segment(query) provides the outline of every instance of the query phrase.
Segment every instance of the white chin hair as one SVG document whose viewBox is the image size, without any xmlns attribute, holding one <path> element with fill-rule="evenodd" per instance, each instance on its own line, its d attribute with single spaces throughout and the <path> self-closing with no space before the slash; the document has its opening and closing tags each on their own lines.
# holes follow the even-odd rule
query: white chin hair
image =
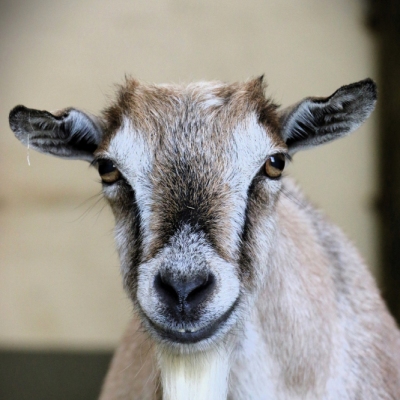
<svg viewBox="0 0 400 400">
<path fill-rule="evenodd" d="M 172 354 L 167 350 L 159 349 L 158 354 L 158 361 L 160 369 L 163 394 L 163 400 L 226 400 L 228 392 L 228 381 L 230 369 L 230 352 L 222 346 L 217 350 L 213 350 L 191 354 Z"/>
</svg>

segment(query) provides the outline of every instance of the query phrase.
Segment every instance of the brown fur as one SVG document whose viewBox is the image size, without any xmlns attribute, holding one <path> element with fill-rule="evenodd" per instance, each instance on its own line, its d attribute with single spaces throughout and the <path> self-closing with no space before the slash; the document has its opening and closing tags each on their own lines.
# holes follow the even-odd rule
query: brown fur
<svg viewBox="0 0 400 400">
<path fill-rule="evenodd" d="M 140 318 L 135 318 L 116 353 L 102 391 L 101 400 L 126 399 L 172 400 L 189 398 L 225 400 L 229 382 L 228 400 L 307 400 L 400 399 L 400 333 L 385 307 L 372 277 L 358 254 L 342 233 L 309 204 L 289 179 L 269 179 L 262 166 L 274 155 L 290 153 L 331 141 L 356 129 L 372 112 L 376 99 L 376 85 L 369 79 L 342 87 L 331 96 L 323 99 L 308 98 L 286 111 L 278 111 L 273 103 L 265 98 L 262 77 L 244 83 L 224 84 L 219 82 L 182 85 L 144 85 L 130 78 L 119 90 L 117 100 L 105 110 L 102 121 L 71 108 L 57 116 L 17 105 L 10 113 L 10 124 L 18 139 L 38 150 L 63 157 L 91 160 L 97 156 L 117 167 L 124 178 L 103 188 L 116 218 L 116 235 L 124 283 Z M 155 347 L 161 372 L 155 360 Z"/>
<path fill-rule="evenodd" d="M 122 344 L 116 352 L 110 366 L 110 370 L 105 381 L 101 397 L 105 399 L 124 400 L 131 398 L 134 393 L 137 399 L 148 400 L 161 400 L 162 394 L 160 382 L 155 360 L 154 347 L 147 334 L 143 332 L 139 320 L 133 319 L 124 336 Z"/>
<path fill-rule="evenodd" d="M 211 91 L 203 92 L 201 84 L 177 85 L 142 85 L 136 80 L 127 78 L 125 84 L 119 87 L 116 101 L 103 111 L 108 133 L 107 136 L 112 136 L 120 126 L 124 115 L 129 117 L 133 123 L 133 127 L 148 134 L 150 138 L 159 140 L 159 135 L 163 135 L 165 126 L 173 126 L 177 124 L 183 115 L 182 110 L 196 110 L 196 120 L 200 125 L 202 121 L 217 121 L 218 126 L 222 126 L 227 129 L 218 132 L 218 136 L 226 139 L 226 135 L 238 122 L 254 112 L 259 116 L 259 121 L 268 128 L 276 141 L 282 143 L 279 133 L 279 123 L 276 111 L 278 106 L 264 96 L 266 86 L 263 82 L 263 76 L 256 79 L 243 83 L 224 84 L 220 82 L 207 83 L 208 86 L 214 86 Z M 221 100 L 220 104 L 202 110 L 198 105 L 204 104 L 209 98 L 214 97 Z M 107 147 L 110 139 L 106 137 L 99 150 Z"/>
</svg>

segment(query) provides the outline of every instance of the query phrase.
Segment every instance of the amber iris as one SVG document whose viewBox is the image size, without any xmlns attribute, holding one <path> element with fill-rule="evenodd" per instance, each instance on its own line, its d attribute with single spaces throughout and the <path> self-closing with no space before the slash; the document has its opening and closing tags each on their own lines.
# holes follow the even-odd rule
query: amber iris
<svg viewBox="0 0 400 400">
<path fill-rule="evenodd" d="M 102 182 L 107 184 L 111 184 L 117 181 L 121 178 L 121 174 L 117 168 L 111 160 L 99 160 L 98 163 L 98 169 Z"/>
<path fill-rule="evenodd" d="M 276 179 L 280 177 L 285 166 L 285 156 L 282 154 L 277 154 L 270 156 L 266 162 L 265 167 L 265 171 L 267 176 L 271 179 Z"/>
</svg>

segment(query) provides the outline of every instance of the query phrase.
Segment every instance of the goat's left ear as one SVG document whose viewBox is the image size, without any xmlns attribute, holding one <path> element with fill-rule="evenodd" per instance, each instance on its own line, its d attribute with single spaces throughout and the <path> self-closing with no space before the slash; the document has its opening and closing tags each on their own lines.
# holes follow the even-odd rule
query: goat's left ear
<svg viewBox="0 0 400 400">
<path fill-rule="evenodd" d="M 292 154 L 299 150 L 316 146 L 346 135 L 358 128 L 369 116 L 373 110 L 375 106 L 377 95 L 376 84 L 370 79 L 366 79 L 362 81 L 341 87 L 337 91 L 327 98 L 307 98 L 292 106 L 281 111 L 280 116 L 282 133 L 282 137 L 288 146 L 289 152 Z"/>
<path fill-rule="evenodd" d="M 16 136 L 23 144 L 41 152 L 65 158 L 88 160 L 89 162 L 93 160 L 93 154 L 100 142 L 102 135 L 102 127 L 100 122 L 94 117 L 72 108 L 67 108 L 53 114 L 46 111 L 41 111 L 27 108 L 20 105 L 11 110 L 9 117 L 10 126 Z"/>
</svg>

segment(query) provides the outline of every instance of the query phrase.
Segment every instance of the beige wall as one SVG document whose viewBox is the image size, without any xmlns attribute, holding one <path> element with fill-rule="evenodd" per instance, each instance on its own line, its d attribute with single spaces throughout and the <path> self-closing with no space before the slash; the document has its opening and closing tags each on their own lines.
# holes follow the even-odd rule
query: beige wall
<svg viewBox="0 0 400 400">
<path fill-rule="evenodd" d="M 269 86 L 269 94 L 285 106 L 307 95 L 328 95 L 341 85 L 375 75 L 372 63 L 373 44 L 362 24 L 361 0 L 256 0 L 190 1 L 179 0 L 49 1 L 51 0 L 1 2 L 0 18 L 0 105 L 0 160 L 2 172 L 0 202 L 0 346 L 109 347 L 115 345 L 130 315 L 130 306 L 121 288 L 117 259 L 112 240 L 112 217 L 102 201 L 97 203 L 100 188 L 96 171 L 83 163 L 55 159 L 31 152 L 28 167 L 27 152 L 13 137 L 7 122 L 8 110 L 20 103 L 35 108 L 53 110 L 68 106 L 74 106 L 98 113 L 113 90 L 112 84 L 121 82 L 125 72 L 146 81 L 163 82 L 205 79 L 238 80 L 265 73 Z M 375 221 L 371 208 L 376 179 L 373 119 L 351 137 L 320 149 L 296 155 L 289 172 L 298 178 L 310 198 L 347 232 L 372 267 L 377 267 Z"/>
</svg>

